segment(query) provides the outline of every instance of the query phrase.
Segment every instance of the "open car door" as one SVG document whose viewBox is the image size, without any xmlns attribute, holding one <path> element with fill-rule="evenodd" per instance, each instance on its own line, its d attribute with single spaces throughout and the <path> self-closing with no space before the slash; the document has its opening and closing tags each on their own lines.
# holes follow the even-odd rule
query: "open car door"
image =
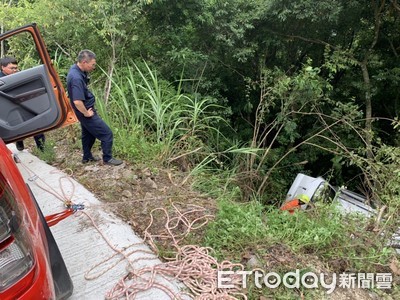
<svg viewBox="0 0 400 300">
<path fill-rule="evenodd" d="M 71 124 L 77 121 L 76 117 L 73 111 L 60 79 L 54 68 L 42 37 L 36 24 L 32 24 L 10 31 L 6 32 L 0 35 L 0 41 L 3 56 L 13 56 L 18 60 L 20 71 L 11 75 L 0 77 L 0 137 L 6 143 L 8 143 L 28 137 L 63 126 Z"/>
</svg>

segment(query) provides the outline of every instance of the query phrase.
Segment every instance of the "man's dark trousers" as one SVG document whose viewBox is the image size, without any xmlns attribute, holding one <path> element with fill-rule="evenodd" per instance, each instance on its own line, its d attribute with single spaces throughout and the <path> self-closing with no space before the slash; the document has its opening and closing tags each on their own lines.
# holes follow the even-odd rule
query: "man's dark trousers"
<svg viewBox="0 0 400 300">
<path fill-rule="evenodd" d="M 101 146 L 103 154 L 103 161 L 108 162 L 112 157 L 113 133 L 107 124 L 100 118 L 96 112 L 93 116 L 88 118 L 83 116 L 77 116 L 81 124 L 82 132 L 82 140 L 83 156 L 83 160 L 88 160 L 93 158 L 91 151 L 92 147 L 95 142 L 96 138 L 101 141 Z"/>
</svg>

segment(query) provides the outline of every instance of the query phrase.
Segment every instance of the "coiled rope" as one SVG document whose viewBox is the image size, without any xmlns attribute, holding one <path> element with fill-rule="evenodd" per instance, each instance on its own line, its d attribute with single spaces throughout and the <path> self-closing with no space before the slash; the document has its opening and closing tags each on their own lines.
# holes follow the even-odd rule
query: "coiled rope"
<svg viewBox="0 0 400 300">
<path fill-rule="evenodd" d="M 106 294 L 106 299 L 114 300 L 123 298 L 130 299 L 134 299 L 139 293 L 152 287 L 158 288 L 162 290 L 173 299 L 208 299 L 247 299 L 246 295 L 241 291 L 241 277 L 233 276 L 230 283 L 235 287 L 228 289 L 221 289 L 217 287 L 218 279 L 218 271 L 231 271 L 244 270 L 244 266 L 226 261 L 220 263 L 211 255 L 212 249 L 208 247 L 202 247 L 195 245 L 188 245 L 180 246 L 180 243 L 191 231 L 199 229 L 205 225 L 212 216 L 205 213 L 206 210 L 202 207 L 195 205 L 187 205 L 190 209 L 183 213 L 177 206 L 176 203 L 171 202 L 171 207 L 173 207 L 176 216 L 172 218 L 165 208 L 155 208 L 150 213 L 150 223 L 147 227 L 144 233 L 144 237 L 154 252 L 159 253 L 155 240 L 169 242 L 175 248 L 175 257 L 166 262 L 153 266 L 133 269 L 123 278 Z M 190 292 L 182 292 L 177 296 L 170 287 L 156 282 L 157 276 L 170 280 L 173 278 L 182 282 Z M 164 232 L 156 234 L 151 234 L 150 229 L 154 220 L 154 212 L 159 211 L 164 212 Z M 204 213 L 201 217 L 198 216 L 199 212 Z M 145 277 L 147 281 L 143 281 Z"/>
<path fill-rule="evenodd" d="M 114 254 L 93 266 L 85 274 L 85 279 L 90 280 L 98 278 L 124 260 L 128 263 L 128 272 L 123 278 L 119 279 L 112 289 L 106 293 L 105 298 L 109 300 L 126 299 L 134 299 L 141 293 L 152 288 L 161 290 L 172 299 L 193 299 L 204 300 L 219 299 L 223 300 L 240 299 L 247 299 L 246 295 L 241 291 L 242 278 L 237 276 L 231 276 L 233 288 L 227 289 L 218 288 L 218 271 L 231 271 L 244 270 L 244 265 L 227 261 L 218 262 L 211 254 L 212 249 L 195 245 L 180 245 L 186 236 L 194 230 L 202 229 L 213 216 L 206 213 L 206 209 L 196 205 L 188 205 L 189 210 L 183 212 L 177 206 L 184 204 L 171 202 L 171 206 L 176 216 L 171 217 L 168 211 L 162 207 L 153 209 L 150 213 L 150 222 L 144 233 L 144 239 L 153 251 L 142 249 L 136 249 L 141 245 L 147 245 L 143 243 L 135 243 L 121 249 L 116 248 L 107 238 L 96 224 L 93 218 L 86 212 L 82 212 L 91 222 L 110 248 L 113 250 Z M 44 181 L 25 165 L 21 163 L 30 176 L 28 180 L 35 183 L 41 189 L 53 195 L 65 204 L 73 204 L 72 200 L 75 190 L 75 185 L 71 178 L 71 174 L 59 177 L 59 182 L 61 193 L 58 192 Z M 156 244 L 161 241 L 169 243 L 175 250 L 175 257 L 160 264 L 138 268 L 134 264 L 141 260 L 154 260 L 159 258 L 154 253 L 160 254 Z M 161 211 L 164 215 L 164 232 L 153 234 L 150 231 L 154 221 L 154 213 Z M 173 287 L 173 279 L 183 282 L 188 291 L 176 292 Z M 102 270 L 94 272 L 113 258 L 118 260 Z M 130 256 L 135 253 L 143 253 L 142 257 L 131 260 Z M 67 194 L 64 185 L 66 181 L 70 187 L 72 191 Z M 161 278 L 170 282 L 171 285 L 161 283 Z"/>
</svg>

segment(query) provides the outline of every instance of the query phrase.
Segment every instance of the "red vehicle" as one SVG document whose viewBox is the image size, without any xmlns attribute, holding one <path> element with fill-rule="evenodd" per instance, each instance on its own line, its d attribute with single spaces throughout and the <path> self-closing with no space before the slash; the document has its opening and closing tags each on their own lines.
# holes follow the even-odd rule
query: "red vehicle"
<svg viewBox="0 0 400 300">
<path fill-rule="evenodd" d="M 28 58 L 19 72 L 0 78 L 0 101 L 1 105 L 0 114 L 0 299 L 66 299 L 72 294 L 73 288 L 72 282 L 60 252 L 47 223 L 35 199 L 28 186 L 24 181 L 16 165 L 14 156 L 5 144 L 76 122 L 75 116 L 72 110 L 60 79 L 52 64 L 44 43 L 36 24 L 31 24 L 0 35 L 1 48 L 4 55 L 16 57 L 20 62 L 22 57 Z"/>
</svg>

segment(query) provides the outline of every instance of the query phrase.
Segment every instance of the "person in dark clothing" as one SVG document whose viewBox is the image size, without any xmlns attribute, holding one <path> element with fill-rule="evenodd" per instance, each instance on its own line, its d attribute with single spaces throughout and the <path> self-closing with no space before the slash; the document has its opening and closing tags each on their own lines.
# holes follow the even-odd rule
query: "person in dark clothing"
<svg viewBox="0 0 400 300">
<path fill-rule="evenodd" d="M 116 159 L 112 157 L 113 133 L 109 127 L 96 112 L 95 105 L 95 97 L 87 87 L 89 80 L 88 73 L 94 70 L 96 65 L 96 56 L 91 50 L 83 50 L 78 54 L 77 61 L 69 70 L 67 77 L 67 89 L 71 104 L 81 125 L 82 134 L 81 138 L 82 142 L 83 154 L 82 163 L 87 163 L 93 161 L 100 160 L 93 156 L 91 151 L 96 139 L 100 140 L 103 154 L 103 163 L 116 166 L 124 163 L 120 160 Z"/>
<path fill-rule="evenodd" d="M 18 72 L 18 64 L 17 60 L 13 57 L 7 56 L 8 57 L 3 57 L 0 61 L 0 66 L 1 70 L 0 73 L 0 77 L 2 77 L 13 74 L 17 72 Z M 45 139 L 45 135 L 43 134 L 39 134 L 34 136 L 34 139 L 37 146 L 41 151 L 44 151 Z M 25 150 L 24 149 L 24 145 L 23 140 L 21 140 L 16 142 L 16 146 L 19 151 Z"/>
</svg>

